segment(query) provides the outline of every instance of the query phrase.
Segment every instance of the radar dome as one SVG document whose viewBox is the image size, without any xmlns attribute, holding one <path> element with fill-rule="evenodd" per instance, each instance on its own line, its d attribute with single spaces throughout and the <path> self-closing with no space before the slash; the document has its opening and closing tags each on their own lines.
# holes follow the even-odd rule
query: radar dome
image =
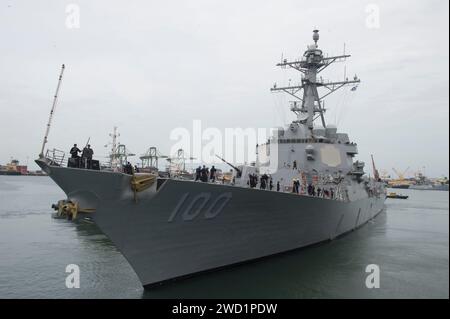
<svg viewBox="0 0 450 319">
<path fill-rule="evenodd" d="M 319 30 L 313 30 L 313 39 L 316 44 L 317 44 L 317 42 L 319 39 Z"/>
</svg>

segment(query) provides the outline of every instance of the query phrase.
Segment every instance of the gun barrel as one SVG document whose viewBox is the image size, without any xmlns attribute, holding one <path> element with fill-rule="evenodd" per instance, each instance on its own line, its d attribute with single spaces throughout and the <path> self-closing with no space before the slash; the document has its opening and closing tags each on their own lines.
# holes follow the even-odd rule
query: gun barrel
<svg viewBox="0 0 450 319">
<path fill-rule="evenodd" d="M 235 170 L 240 174 L 242 173 L 240 169 L 230 163 L 221 157 L 217 155 L 215 156 L 217 157 L 225 163 L 227 164 Z"/>
</svg>

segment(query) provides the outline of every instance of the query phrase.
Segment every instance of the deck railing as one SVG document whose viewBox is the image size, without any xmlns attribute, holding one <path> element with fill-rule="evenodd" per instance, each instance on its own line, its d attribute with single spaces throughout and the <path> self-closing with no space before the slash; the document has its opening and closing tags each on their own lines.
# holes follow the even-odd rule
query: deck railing
<svg viewBox="0 0 450 319">
<path fill-rule="evenodd" d="M 66 166 L 65 159 L 66 159 L 64 151 L 56 149 L 51 149 L 53 150 L 47 150 L 46 153 L 45 158 L 49 159 L 51 161 L 51 165 L 62 166 Z"/>
</svg>

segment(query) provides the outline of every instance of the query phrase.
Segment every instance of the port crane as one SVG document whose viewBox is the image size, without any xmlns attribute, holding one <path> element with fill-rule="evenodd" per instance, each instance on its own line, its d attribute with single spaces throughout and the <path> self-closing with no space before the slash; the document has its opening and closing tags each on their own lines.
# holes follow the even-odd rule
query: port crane
<svg viewBox="0 0 450 319">
<path fill-rule="evenodd" d="M 372 165 L 374 177 L 376 181 L 379 181 L 380 180 L 380 176 L 378 170 L 376 168 L 374 160 L 373 155 L 371 155 Z"/>
<path fill-rule="evenodd" d="M 407 169 L 402 172 L 399 172 L 397 169 L 393 168 L 392 168 L 395 173 L 396 173 L 399 178 L 399 180 L 405 180 L 405 176 L 408 171 L 410 167 L 407 168 Z"/>
<path fill-rule="evenodd" d="M 156 147 L 153 146 L 148 149 L 146 153 L 141 156 L 140 157 L 140 158 L 142 162 L 142 168 L 154 168 L 158 169 L 158 159 L 161 158 L 170 158 L 166 155 L 164 155 L 159 152 Z"/>
<path fill-rule="evenodd" d="M 185 157 L 185 151 L 182 149 L 178 149 L 176 155 L 172 157 L 169 157 L 166 159 L 169 163 L 169 171 L 173 171 L 176 173 L 174 174 L 182 173 L 186 172 L 186 160 L 194 160 L 197 158 L 191 157 Z"/>
</svg>

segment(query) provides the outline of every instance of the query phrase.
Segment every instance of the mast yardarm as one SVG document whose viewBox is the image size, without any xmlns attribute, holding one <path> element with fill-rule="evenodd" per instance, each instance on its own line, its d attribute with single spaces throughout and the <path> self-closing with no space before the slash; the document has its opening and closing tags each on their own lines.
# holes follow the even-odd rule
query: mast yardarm
<svg viewBox="0 0 450 319">
<path fill-rule="evenodd" d="M 359 83 L 360 79 L 355 75 L 352 81 L 346 78 L 342 81 L 338 81 L 334 82 L 317 79 L 318 74 L 334 62 L 344 61 L 349 55 L 341 55 L 329 57 L 324 57 L 322 50 L 318 49 L 319 30 L 313 30 L 313 36 L 314 44 L 309 45 L 300 60 L 290 62 L 285 59 L 276 65 L 284 68 L 289 67 L 302 73 L 300 85 L 290 85 L 283 87 L 277 87 L 276 83 L 270 91 L 282 91 L 292 96 L 295 100 L 291 102 L 291 109 L 297 116 L 296 122 L 306 125 L 309 129 L 313 130 L 313 123 L 319 117 L 322 125 L 325 129 L 326 125 L 324 114 L 325 112 L 323 105 L 324 98 L 339 89 L 347 85 L 352 84 Z M 319 87 L 326 90 L 321 96 L 319 93 Z"/>
</svg>

